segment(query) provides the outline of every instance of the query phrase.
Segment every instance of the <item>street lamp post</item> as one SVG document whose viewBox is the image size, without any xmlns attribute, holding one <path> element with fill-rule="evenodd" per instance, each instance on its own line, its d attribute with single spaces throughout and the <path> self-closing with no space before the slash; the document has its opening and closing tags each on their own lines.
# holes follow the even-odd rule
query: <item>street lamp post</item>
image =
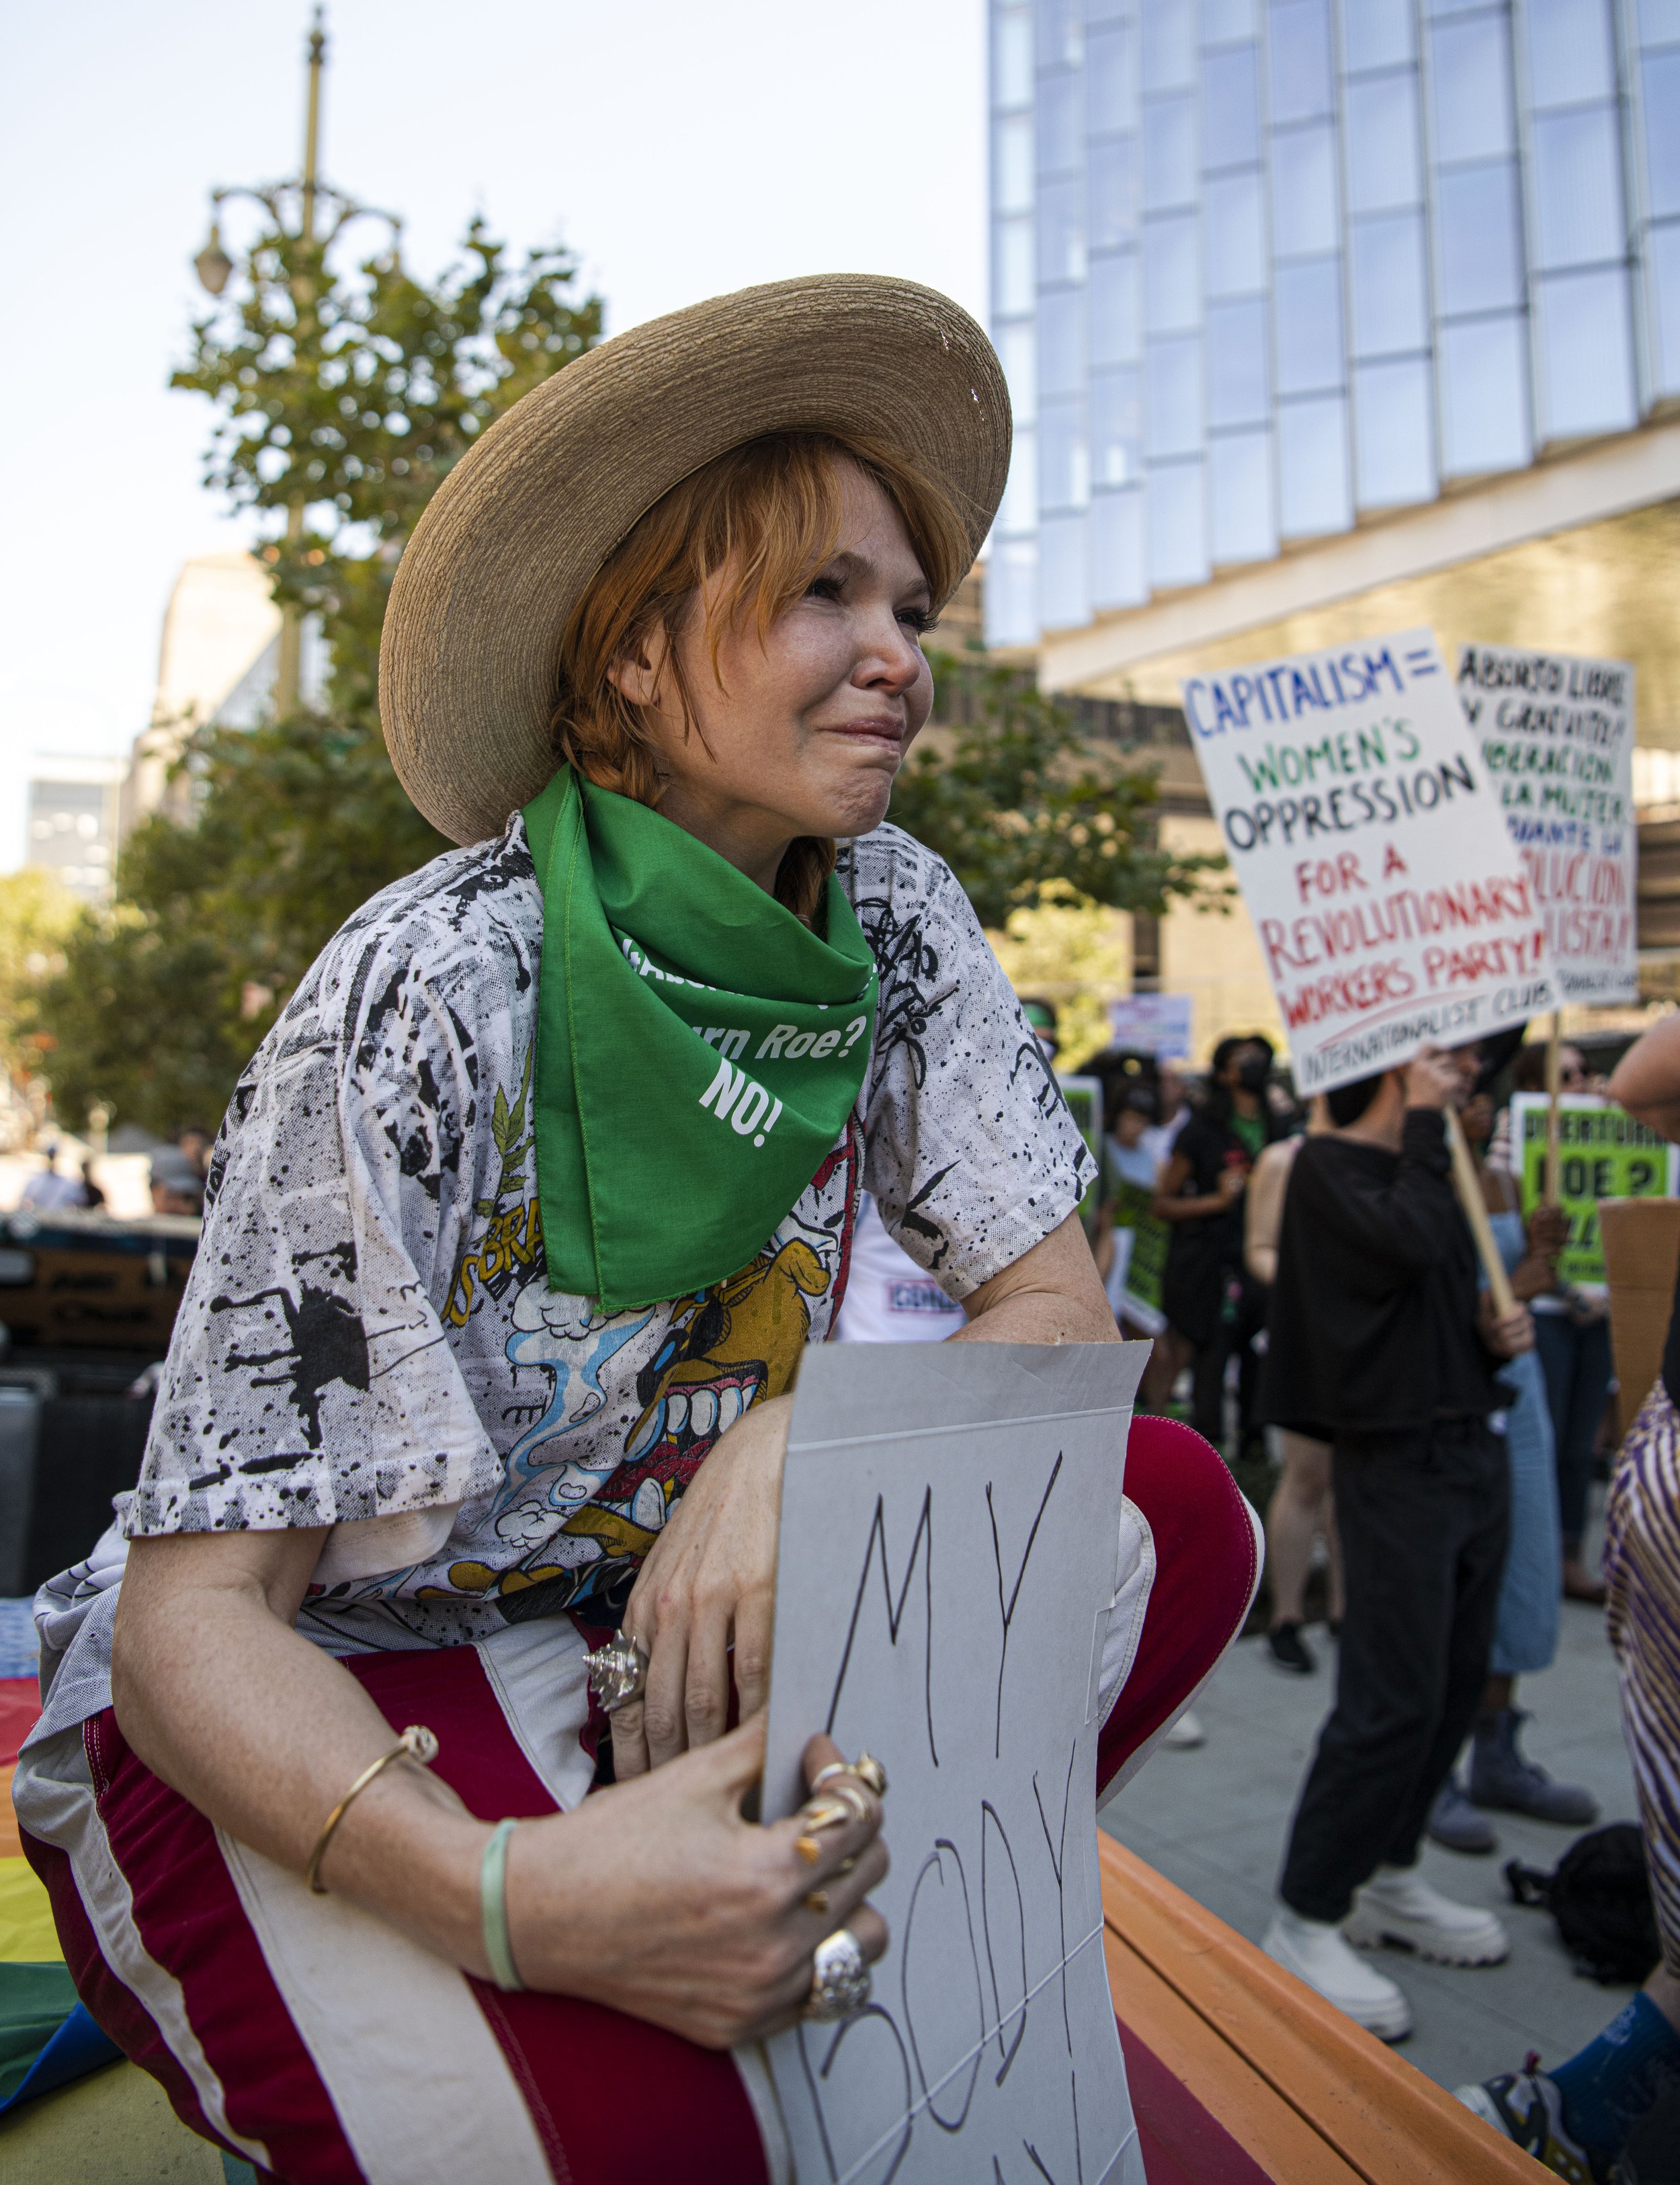
<svg viewBox="0 0 1680 2185">
<path fill-rule="evenodd" d="M 304 141 L 302 170 L 297 180 L 255 187 L 220 186 L 211 192 L 212 215 L 208 241 L 193 262 L 200 284 L 213 298 L 221 295 L 235 269 L 221 243 L 219 215 L 222 204 L 230 198 L 251 200 L 264 207 L 276 231 L 301 243 L 306 256 L 324 256 L 342 230 L 353 221 L 369 216 L 386 221 L 399 242 L 402 223 L 397 216 L 358 203 L 319 178 L 321 98 L 327 48 L 322 7 L 316 5 L 308 41 Z M 282 718 L 298 706 L 301 681 L 302 612 L 294 604 L 283 606 L 275 701 L 276 715 Z M 288 503 L 285 539 L 290 550 L 301 545 L 305 527 L 306 489 L 301 479 Z M 293 301 L 299 316 L 315 303 L 314 276 L 306 273 L 292 277 Z M 328 218 L 325 234 L 317 234 L 318 217 L 323 208 Z M 287 224 L 294 206 L 296 226 Z"/>
</svg>

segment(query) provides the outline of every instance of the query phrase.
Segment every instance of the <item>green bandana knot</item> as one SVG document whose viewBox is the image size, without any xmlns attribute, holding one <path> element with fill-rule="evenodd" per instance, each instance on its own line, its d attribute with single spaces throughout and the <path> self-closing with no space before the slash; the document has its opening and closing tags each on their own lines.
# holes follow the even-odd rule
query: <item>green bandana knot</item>
<svg viewBox="0 0 1680 2185">
<path fill-rule="evenodd" d="M 712 849 L 652 809 L 585 782 L 565 767 L 523 813 L 544 903 L 533 1109 L 538 1184 L 550 1288 L 594 1298 L 609 1311 L 672 1300 L 738 1272 L 778 1228 L 840 1135 L 861 1087 L 873 1029 L 878 980 L 873 956 L 843 889 L 829 876 L 825 941 Z"/>
</svg>

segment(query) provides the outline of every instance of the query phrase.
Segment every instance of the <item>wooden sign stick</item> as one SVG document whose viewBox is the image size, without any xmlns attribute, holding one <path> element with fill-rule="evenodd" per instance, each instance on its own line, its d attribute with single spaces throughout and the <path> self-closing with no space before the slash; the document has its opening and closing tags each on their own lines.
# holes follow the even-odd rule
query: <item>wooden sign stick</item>
<svg viewBox="0 0 1680 2185">
<path fill-rule="evenodd" d="M 1560 1143 L 1561 1009 L 1553 1012 L 1546 1058 L 1546 1087 L 1549 1100 L 1543 1178 L 1543 1199 L 1549 1206 L 1559 1204 Z"/>
<path fill-rule="evenodd" d="M 1443 1115 L 1456 1193 L 1476 1244 L 1497 1315 L 1502 1318 L 1515 1311 L 1516 1303 L 1499 1250 L 1493 1238 L 1479 1177 L 1457 1112 L 1448 1106 Z"/>
</svg>

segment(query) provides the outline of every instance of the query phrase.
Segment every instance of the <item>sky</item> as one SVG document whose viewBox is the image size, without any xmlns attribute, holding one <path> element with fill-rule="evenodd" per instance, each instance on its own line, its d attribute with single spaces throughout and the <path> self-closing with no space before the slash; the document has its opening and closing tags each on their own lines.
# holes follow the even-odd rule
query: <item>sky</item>
<svg viewBox="0 0 1680 2185">
<path fill-rule="evenodd" d="M 984 0 L 851 0 L 840 9 L 787 0 L 331 0 L 321 172 L 359 199 L 405 216 L 405 257 L 418 272 L 440 270 L 475 209 L 519 247 L 560 237 L 581 257 L 585 285 L 604 296 L 609 333 L 720 291 L 802 273 L 843 270 L 901 274 L 942 289 L 979 315 L 985 305 Z M 163 611 L 183 560 L 247 543 L 254 533 L 199 484 L 209 405 L 166 386 L 203 300 L 190 265 L 205 238 L 209 187 L 292 176 L 300 160 L 306 0 L 86 0 L 12 16 L 0 98 L 0 199 L 14 208 L 5 260 L 13 330 L 0 361 L 0 871 L 23 860 L 26 780 L 40 753 L 123 753 L 149 718 Z"/>
</svg>

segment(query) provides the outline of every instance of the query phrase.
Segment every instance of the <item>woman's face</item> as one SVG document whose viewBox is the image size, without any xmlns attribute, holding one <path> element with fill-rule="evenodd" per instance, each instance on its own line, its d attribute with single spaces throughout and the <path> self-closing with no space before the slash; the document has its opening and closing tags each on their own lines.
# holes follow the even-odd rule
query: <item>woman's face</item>
<svg viewBox="0 0 1680 2185">
<path fill-rule="evenodd" d="M 929 589 L 898 511 L 874 482 L 849 463 L 841 466 L 842 513 L 835 552 L 760 640 L 750 608 L 739 627 L 723 629 L 714 677 L 711 640 L 699 601 L 678 644 L 695 720 L 685 735 L 679 700 L 656 636 L 644 661 L 621 662 L 612 679 L 630 701 L 642 707 L 667 783 L 659 809 L 768 889 L 789 842 L 798 835 L 848 837 L 868 831 L 883 819 L 897 768 L 929 712 L 934 688 L 919 640 L 931 621 Z M 710 589 L 722 594 L 734 573 L 726 566 Z"/>
</svg>

